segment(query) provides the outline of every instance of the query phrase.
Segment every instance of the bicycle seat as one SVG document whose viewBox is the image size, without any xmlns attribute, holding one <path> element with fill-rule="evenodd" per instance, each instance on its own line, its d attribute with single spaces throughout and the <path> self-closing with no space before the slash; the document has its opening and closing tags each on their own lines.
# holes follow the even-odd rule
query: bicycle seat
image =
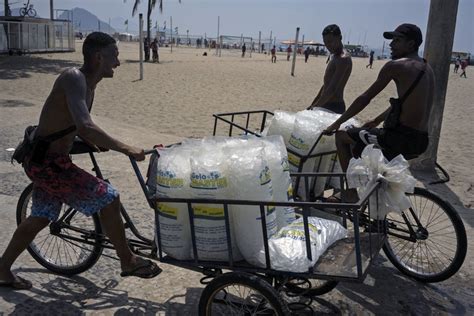
<svg viewBox="0 0 474 316">
<path fill-rule="evenodd" d="M 99 152 L 97 149 L 89 145 L 80 138 L 76 136 L 74 140 L 73 145 L 70 151 L 70 155 L 95 152 Z M 100 151 L 108 151 L 108 149 L 98 147 Z"/>
</svg>

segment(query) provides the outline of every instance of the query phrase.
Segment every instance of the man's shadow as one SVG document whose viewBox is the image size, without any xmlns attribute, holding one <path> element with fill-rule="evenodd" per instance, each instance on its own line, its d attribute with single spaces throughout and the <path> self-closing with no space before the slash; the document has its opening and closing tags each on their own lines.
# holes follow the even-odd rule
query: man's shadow
<svg viewBox="0 0 474 316">
<path fill-rule="evenodd" d="M 117 289 L 118 281 L 111 279 L 104 282 L 105 286 L 100 286 L 81 276 L 65 277 L 53 274 L 46 270 L 42 269 L 30 268 L 32 269 L 22 269 L 21 272 L 29 273 L 29 279 L 35 284 L 41 283 L 40 287 L 35 287 L 27 291 L 0 290 L 0 296 L 7 302 L 14 304 L 16 308 L 8 313 L 15 315 L 47 314 L 66 315 L 81 315 L 85 312 L 97 312 L 115 310 L 114 315 L 139 315 L 150 314 L 154 315 L 162 312 L 181 315 L 186 314 L 190 315 L 195 314 L 202 289 L 189 288 L 185 294 L 185 304 L 174 302 L 179 296 L 172 297 L 162 304 L 139 298 L 129 296 L 127 291 Z"/>
</svg>

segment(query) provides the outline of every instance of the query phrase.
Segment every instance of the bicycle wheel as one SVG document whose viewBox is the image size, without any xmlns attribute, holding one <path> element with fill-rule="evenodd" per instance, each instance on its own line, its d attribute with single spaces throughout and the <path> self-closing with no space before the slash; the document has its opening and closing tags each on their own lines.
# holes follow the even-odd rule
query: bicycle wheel
<svg viewBox="0 0 474 316">
<path fill-rule="evenodd" d="M 199 316 L 224 315 L 290 315 L 289 309 L 273 287 L 263 279 L 255 275 L 241 272 L 230 272 L 217 277 L 208 284 L 202 293 L 199 304 Z"/>
<path fill-rule="evenodd" d="M 439 282 L 448 279 L 458 271 L 464 262 L 467 250 L 467 241 L 465 229 L 462 220 L 454 208 L 448 203 L 433 193 L 423 188 L 415 188 L 414 194 L 408 194 L 412 205 L 410 209 L 404 211 L 405 219 L 399 214 L 391 213 L 387 216 L 388 236 L 383 248 L 386 255 L 393 265 L 403 273 L 417 280 L 424 282 Z M 408 227 L 406 220 L 410 223 Z M 412 227 L 413 232 L 409 234 Z"/>
<path fill-rule="evenodd" d="M 36 10 L 32 8 L 28 9 L 27 13 L 29 17 L 35 17 L 37 14 Z"/>
<path fill-rule="evenodd" d="M 312 297 L 322 295 L 327 293 L 331 291 L 338 285 L 339 281 L 332 281 L 316 279 L 295 278 L 289 280 L 285 285 L 286 288 L 289 295 L 296 295 L 308 297 Z"/>
<path fill-rule="evenodd" d="M 99 240 L 94 236 L 98 236 L 102 233 L 100 222 L 97 214 L 88 217 L 66 205 L 63 205 L 59 220 L 54 222 L 50 223 L 49 227 L 41 231 L 27 249 L 34 259 L 45 268 L 56 273 L 69 276 L 81 273 L 92 267 L 97 261 L 101 255 L 103 249 Z M 28 217 L 31 213 L 33 184 L 29 184 L 21 194 L 17 207 L 17 223 L 18 225 Z"/>
<path fill-rule="evenodd" d="M 25 8 L 21 8 L 19 12 L 21 17 L 22 15 L 23 17 L 27 15 L 27 9 Z"/>
</svg>

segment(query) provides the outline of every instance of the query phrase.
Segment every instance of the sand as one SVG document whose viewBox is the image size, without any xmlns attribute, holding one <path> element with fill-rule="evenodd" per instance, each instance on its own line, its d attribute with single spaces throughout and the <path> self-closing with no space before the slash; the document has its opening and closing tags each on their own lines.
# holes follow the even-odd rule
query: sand
<svg viewBox="0 0 474 316">
<path fill-rule="evenodd" d="M 138 44 L 122 42 L 119 45 L 121 65 L 116 71 L 113 79 L 105 79 L 99 83 L 92 112 L 94 120 L 119 139 L 144 148 L 150 148 L 156 144 L 171 144 L 187 137 L 201 137 L 212 135 L 214 121 L 212 114 L 216 113 L 264 109 L 272 111 L 278 109 L 296 111 L 306 108 L 314 98 L 322 83 L 326 57 L 311 57 L 306 65 L 302 56 L 298 56 L 295 76 L 290 76 L 291 66 L 284 54 L 278 55 L 277 64 L 272 64 L 268 55 L 254 53 L 251 58 L 241 58 L 239 53 L 224 52 L 221 58 L 214 56 L 215 51 L 186 48 L 160 48 L 160 64 L 144 63 L 144 80 L 139 80 Z M 66 67 L 81 65 L 82 57 L 80 50 L 82 42 L 77 41 L 75 53 L 33 55 L 29 56 L 0 56 L 0 159 L 0 191 L 2 215 L 3 240 L 8 240 L 13 228 L 14 204 L 28 181 L 18 166 L 12 167 L 7 161 L 10 155 L 3 149 L 15 146 L 21 138 L 25 125 L 36 124 L 43 103 L 60 71 Z M 383 305 L 392 306 L 394 312 L 422 311 L 418 305 L 427 306 L 434 312 L 466 312 L 472 310 L 473 280 L 473 252 L 469 250 L 464 266 L 456 276 L 434 288 L 427 288 L 398 274 L 394 268 L 387 268 L 387 261 L 379 258 L 373 273 L 362 287 L 365 300 L 349 294 L 357 291 L 357 286 L 350 285 L 323 298 L 332 302 L 336 310 L 353 312 L 366 311 L 376 313 L 384 311 Z M 470 241 L 473 237 L 474 173 L 472 159 L 474 142 L 471 129 L 474 116 L 472 109 L 474 83 L 468 67 L 466 80 L 450 72 L 438 157 L 438 162 L 450 173 L 451 181 L 446 184 L 426 186 L 447 198 L 461 213 Z M 118 153 L 106 153 L 101 160 L 109 177 L 118 186 L 129 209 L 137 213 L 144 204 L 136 181 L 126 159 Z M 146 296 L 149 305 L 158 304 L 155 311 L 173 311 L 173 305 L 167 301 L 171 297 L 202 286 L 197 282 L 199 275 L 169 266 L 166 273 L 160 279 L 174 289 L 161 289 L 159 285 L 150 285 L 152 294 Z M 353 58 L 353 70 L 345 91 L 345 100 L 348 105 L 374 81 L 384 61 L 374 61 L 374 69 L 366 69 L 367 59 Z M 388 99 L 396 94 L 393 82 L 358 116 L 362 121 L 372 118 L 388 108 Z M 124 280 L 117 287 L 128 291 L 128 295 L 143 298 L 140 282 Z M 24 254 L 20 261 L 28 276 L 32 276 L 35 268 L 40 266 Z M 192 301 L 183 300 L 180 312 L 193 311 L 197 303 L 195 297 Z M 0 305 L 12 311 L 16 304 L 23 304 L 23 300 L 12 301 L 5 298 Z M 92 270 L 82 276 L 87 279 L 98 279 L 96 286 L 101 287 L 104 281 Z M 117 262 L 111 261 L 110 271 L 100 276 L 121 279 L 112 270 L 118 269 Z M 401 296 L 385 295 L 380 289 L 389 290 L 394 281 Z M 443 302 L 433 307 L 430 303 L 438 295 Z M 149 217 L 140 224 L 152 231 Z M 117 310 L 110 307 L 89 312 L 111 312 Z M 101 259 L 97 265 L 109 266 L 109 262 Z M 44 303 L 44 297 L 37 293 L 36 299 Z M 173 278 L 182 279 L 177 286 L 172 282 Z M 39 278 L 38 286 L 46 286 Z M 2 240 L 0 250 L 7 246 Z M 464 284 L 460 290 L 455 284 Z M 209 56 L 201 56 L 205 50 Z M 78 158 L 84 163 L 87 158 Z M 136 309 L 144 306 L 137 303 Z M 396 274 L 396 278 L 386 276 Z"/>
</svg>

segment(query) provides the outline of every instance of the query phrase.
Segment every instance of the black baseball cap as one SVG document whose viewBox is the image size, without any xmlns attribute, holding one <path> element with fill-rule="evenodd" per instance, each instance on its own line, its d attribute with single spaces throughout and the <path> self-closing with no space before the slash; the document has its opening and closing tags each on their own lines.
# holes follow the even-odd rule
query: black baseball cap
<svg viewBox="0 0 474 316">
<path fill-rule="evenodd" d="M 409 40 L 414 40 L 416 44 L 417 47 L 419 47 L 423 41 L 422 35 L 421 31 L 417 25 L 405 23 L 398 26 L 394 31 L 390 32 L 384 32 L 383 34 L 384 38 L 389 39 L 393 39 L 394 36 L 400 36 L 404 37 Z"/>
<path fill-rule="evenodd" d="M 341 36 L 341 31 L 338 25 L 334 24 L 333 24 L 326 26 L 323 30 L 322 35 L 324 36 L 330 34 L 334 35 L 335 36 Z"/>
</svg>

